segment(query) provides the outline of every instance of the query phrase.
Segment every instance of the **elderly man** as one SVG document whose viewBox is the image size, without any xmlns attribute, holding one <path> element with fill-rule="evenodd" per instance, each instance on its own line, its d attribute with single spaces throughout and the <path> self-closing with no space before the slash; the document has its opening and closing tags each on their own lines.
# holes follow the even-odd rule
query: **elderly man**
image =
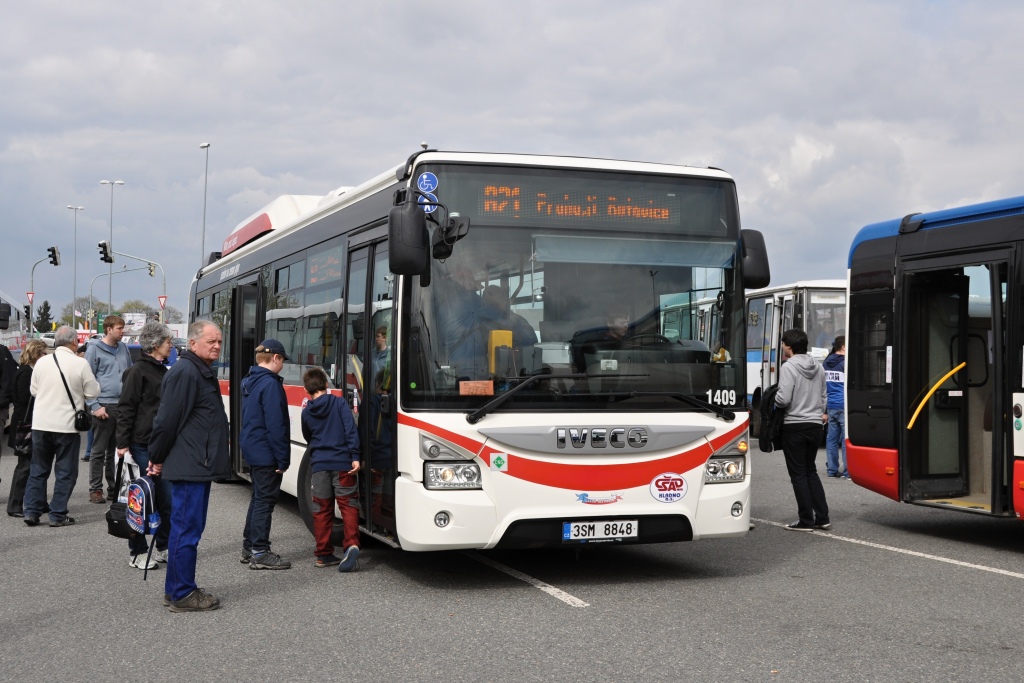
<svg viewBox="0 0 1024 683">
<path fill-rule="evenodd" d="M 161 401 L 154 420 L 149 442 L 149 474 L 162 476 L 172 483 L 172 512 L 164 602 L 171 612 L 209 611 L 220 607 L 220 600 L 197 586 L 195 576 L 198 543 L 205 528 L 212 481 L 229 477 L 228 423 L 216 377 L 211 368 L 221 353 L 222 334 L 218 326 L 208 321 L 198 321 L 189 327 L 188 348 L 163 378 Z"/>
<path fill-rule="evenodd" d="M 51 469 L 56 470 L 53 496 L 49 504 L 49 526 L 54 527 L 68 526 L 76 522 L 68 513 L 68 503 L 78 477 L 78 454 L 80 447 L 80 434 L 75 428 L 75 411 L 85 409 L 86 403 L 99 395 L 100 388 L 86 361 L 77 356 L 78 341 L 76 331 L 67 325 L 57 329 L 54 339 L 54 353 L 39 359 L 36 363 L 30 385 L 30 392 L 35 398 L 32 423 L 33 447 L 30 473 L 24 498 L 24 522 L 30 526 L 37 526 L 46 507 L 46 488 Z"/>
</svg>

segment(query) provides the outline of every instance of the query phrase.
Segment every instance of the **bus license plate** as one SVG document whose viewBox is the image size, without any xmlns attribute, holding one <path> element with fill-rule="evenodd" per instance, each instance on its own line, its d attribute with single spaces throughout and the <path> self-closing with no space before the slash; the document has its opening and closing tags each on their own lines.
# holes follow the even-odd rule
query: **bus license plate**
<svg viewBox="0 0 1024 683">
<path fill-rule="evenodd" d="M 627 538 L 636 538 L 638 534 L 638 525 L 637 520 L 604 520 L 600 521 L 563 522 L 563 542 L 572 542 L 603 541 Z"/>
</svg>

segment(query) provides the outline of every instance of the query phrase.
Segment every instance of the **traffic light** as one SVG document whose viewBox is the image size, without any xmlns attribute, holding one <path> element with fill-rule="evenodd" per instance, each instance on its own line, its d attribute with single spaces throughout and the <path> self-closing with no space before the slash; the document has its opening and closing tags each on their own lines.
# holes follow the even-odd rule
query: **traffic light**
<svg viewBox="0 0 1024 683">
<path fill-rule="evenodd" d="M 114 261 L 108 241 L 105 240 L 98 243 L 98 245 L 100 256 L 100 261 L 108 263 L 113 263 Z"/>
<path fill-rule="evenodd" d="M 23 308 L 26 322 L 31 320 L 31 310 L 30 305 L 26 304 Z"/>
<path fill-rule="evenodd" d="M 149 275 L 152 277 L 156 276 L 155 275 L 155 264 L 151 263 L 148 264 Z"/>
<path fill-rule="evenodd" d="M 51 264 L 55 266 L 60 266 L 60 256 L 58 248 L 56 246 L 52 246 L 48 248 L 49 259 Z"/>
</svg>

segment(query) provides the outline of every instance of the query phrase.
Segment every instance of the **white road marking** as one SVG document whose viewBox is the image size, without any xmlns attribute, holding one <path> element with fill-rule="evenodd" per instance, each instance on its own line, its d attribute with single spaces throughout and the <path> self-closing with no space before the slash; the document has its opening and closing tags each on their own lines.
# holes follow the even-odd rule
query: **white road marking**
<svg viewBox="0 0 1024 683">
<path fill-rule="evenodd" d="M 546 583 L 540 580 L 499 563 L 474 552 L 466 552 L 467 556 L 490 567 L 531 585 L 573 607 L 583 608 L 588 607 L 588 603 Z"/>
<path fill-rule="evenodd" d="M 962 561 L 944 557 L 896 547 L 837 535 L 828 531 L 814 530 L 813 535 L 860 545 L 949 564 L 1011 577 L 1020 579 L 1024 579 L 1024 573 L 1020 573 Z M 786 524 L 763 519 L 751 519 L 753 521 L 783 528 L 787 526 Z"/>
</svg>

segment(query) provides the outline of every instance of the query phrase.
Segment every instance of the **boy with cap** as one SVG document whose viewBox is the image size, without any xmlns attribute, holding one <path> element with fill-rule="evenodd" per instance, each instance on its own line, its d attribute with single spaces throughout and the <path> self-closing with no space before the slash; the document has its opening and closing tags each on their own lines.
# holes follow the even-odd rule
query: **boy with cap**
<svg viewBox="0 0 1024 683">
<path fill-rule="evenodd" d="M 242 398 L 242 421 L 240 433 L 240 444 L 243 456 L 250 468 L 252 495 L 243 532 L 243 548 L 241 562 L 249 564 L 249 568 L 279 570 L 290 568 L 290 563 L 271 551 L 270 540 L 271 517 L 280 491 L 283 473 L 290 466 L 290 424 L 287 401 L 280 372 L 288 358 L 282 343 L 275 339 L 266 339 L 256 349 L 256 364 L 241 382 Z"/>
</svg>

